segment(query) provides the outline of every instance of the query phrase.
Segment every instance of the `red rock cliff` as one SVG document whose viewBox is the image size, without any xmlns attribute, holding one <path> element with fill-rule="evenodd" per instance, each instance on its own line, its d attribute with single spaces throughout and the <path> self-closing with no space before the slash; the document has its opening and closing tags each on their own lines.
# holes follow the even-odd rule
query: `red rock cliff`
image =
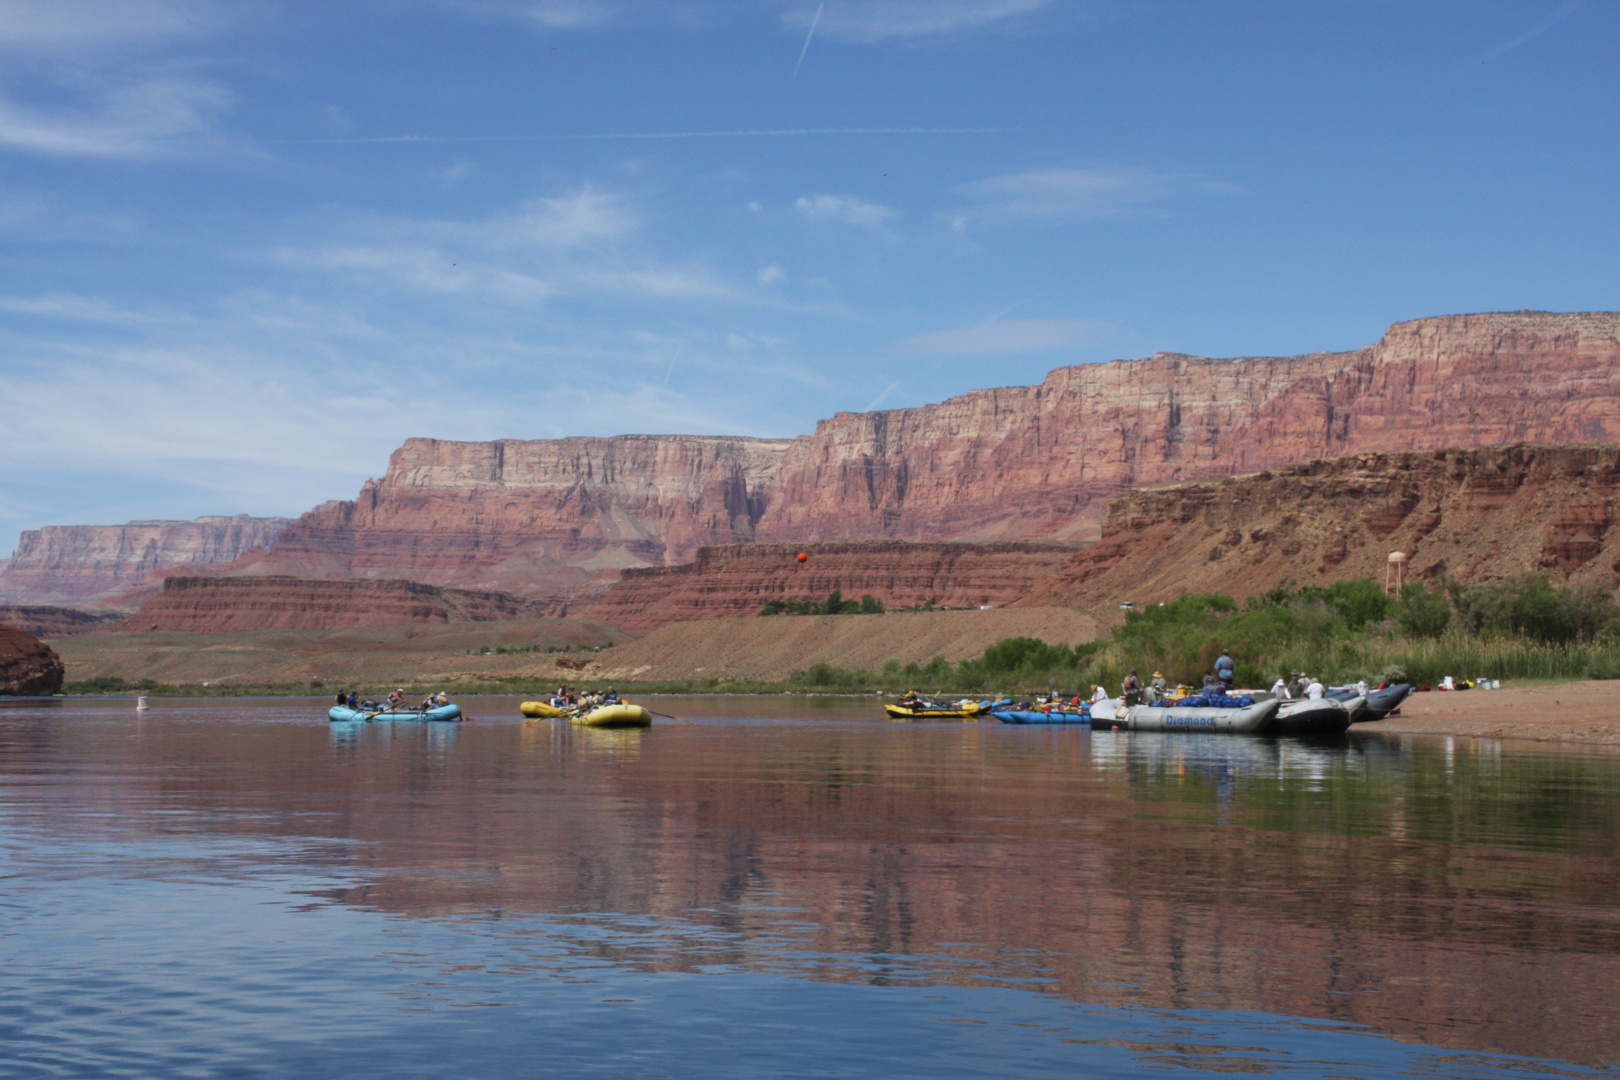
<svg viewBox="0 0 1620 1080">
<path fill-rule="evenodd" d="M 138 521 L 120 526 L 50 526 L 22 533 L 15 553 L 0 572 L 0 600 L 26 604 L 72 603 L 101 597 L 134 586 L 155 572 L 228 563 L 254 548 L 269 547 L 290 519 L 242 517 L 202 517 L 192 521 Z"/>
<path fill-rule="evenodd" d="M 1354 576 L 1384 581 L 1387 556 L 1397 550 L 1409 555 L 1407 580 L 1433 579 L 1443 573 L 1467 582 L 1544 571 L 1556 580 L 1614 588 L 1620 578 L 1620 495 L 1620 445 L 1515 446 L 1363 455 L 1297 464 L 1274 472 L 1140 490 L 1110 506 L 1101 542 L 1074 554 L 1066 570 L 1022 603 L 1097 606 L 1129 599 L 1139 604 L 1173 599 L 1183 593 L 1220 592 L 1243 597 L 1288 583 L 1321 584 Z"/>
<path fill-rule="evenodd" d="M 367 484 L 358 500 L 321 507 L 290 527 L 270 554 L 241 560 L 230 573 L 291 573 L 307 577 L 405 577 L 442 584 L 483 585 L 533 595 L 572 589 L 599 570 L 688 562 L 702 545 L 752 541 L 1088 539 L 1098 537 L 1108 502 L 1140 486 L 1279 468 L 1298 461 L 1363 453 L 1506 443 L 1620 440 L 1620 314 L 1519 313 L 1434 318 L 1394 325 L 1377 345 L 1347 353 L 1217 360 L 1175 355 L 1057 369 L 1039 386 L 982 390 L 922 408 L 834 416 L 809 435 L 790 441 L 646 436 L 530 442 L 454 443 L 412 439 L 394 455 L 385 479 Z"/>
<path fill-rule="evenodd" d="M 757 534 L 760 539 L 986 539 L 1003 537 L 1096 538 L 1108 502 L 1139 486 L 1277 468 L 1293 462 L 1367 452 L 1486 445 L 1526 440 L 1551 443 L 1620 440 L 1620 313 L 1567 315 L 1527 312 L 1435 318 L 1394 325 L 1376 346 L 1348 353 L 1218 360 L 1163 353 L 1145 360 L 1059 368 L 1039 386 L 978 391 L 923 408 L 836 416 L 818 424 L 816 434 L 795 440 L 776 477 Z"/>
<path fill-rule="evenodd" d="M 245 573 L 293 573 L 309 577 L 403 577 L 439 584 L 480 584 L 532 595 L 561 592 L 606 569 L 654 565 L 689 559 L 700 545 L 751 540 L 764 505 L 765 490 L 788 444 L 784 441 L 686 436 L 624 436 L 478 443 L 412 439 L 392 455 L 385 479 L 367 482 L 356 501 L 329 503 L 303 516 L 283 534 L 271 553 L 245 560 L 233 569 Z"/>
</svg>

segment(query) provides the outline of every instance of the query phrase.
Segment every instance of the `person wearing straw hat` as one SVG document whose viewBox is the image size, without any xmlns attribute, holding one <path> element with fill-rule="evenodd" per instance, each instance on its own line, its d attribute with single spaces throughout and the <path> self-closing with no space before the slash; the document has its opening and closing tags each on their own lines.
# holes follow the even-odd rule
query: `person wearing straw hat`
<svg viewBox="0 0 1620 1080">
<path fill-rule="evenodd" d="M 1149 687 L 1152 700 L 1157 701 L 1162 699 L 1168 695 L 1168 686 L 1167 681 L 1162 672 L 1157 670 L 1153 672 Z"/>
</svg>

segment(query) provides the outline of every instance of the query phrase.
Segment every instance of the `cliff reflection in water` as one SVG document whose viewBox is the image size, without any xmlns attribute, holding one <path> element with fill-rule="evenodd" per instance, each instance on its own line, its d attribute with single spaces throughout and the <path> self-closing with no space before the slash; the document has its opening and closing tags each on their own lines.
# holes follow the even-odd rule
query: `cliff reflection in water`
<svg viewBox="0 0 1620 1080">
<path fill-rule="evenodd" d="M 401 726 L 194 725 L 183 739 L 157 725 L 137 740 L 140 765 L 102 793 L 100 809 L 128 828 L 360 841 L 308 848 L 328 878 L 354 883 L 322 894 L 333 901 L 412 916 L 550 915 L 546 927 L 577 926 L 570 948 L 650 970 L 693 970 L 720 965 L 846 980 L 1017 986 L 1081 1001 L 1186 1009 L 1252 1010 L 1344 1021 L 1436 1045 L 1596 1062 L 1614 1059 L 1620 978 L 1620 761 L 1458 741 L 1390 741 L 1363 735 L 1332 743 L 1008 729 L 997 725 L 892 725 L 833 710 L 820 721 L 719 717 L 628 732 L 578 730 L 550 723 Z M 760 713 L 771 703 L 688 707 Z M 3 749 L 12 760 L 39 753 L 12 740 Z M 636 932 L 604 936 L 586 931 L 605 922 Z"/>
</svg>

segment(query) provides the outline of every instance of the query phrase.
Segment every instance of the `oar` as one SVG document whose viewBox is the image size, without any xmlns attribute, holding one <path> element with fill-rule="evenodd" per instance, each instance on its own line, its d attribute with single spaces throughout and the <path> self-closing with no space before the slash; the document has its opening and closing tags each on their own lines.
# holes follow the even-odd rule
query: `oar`
<svg viewBox="0 0 1620 1080">
<path fill-rule="evenodd" d="M 681 717 L 663 713 L 648 709 L 647 711 L 652 715 L 669 719 L 676 720 L 680 722 L 695 726 L 694 722 Z"/>
</svg>

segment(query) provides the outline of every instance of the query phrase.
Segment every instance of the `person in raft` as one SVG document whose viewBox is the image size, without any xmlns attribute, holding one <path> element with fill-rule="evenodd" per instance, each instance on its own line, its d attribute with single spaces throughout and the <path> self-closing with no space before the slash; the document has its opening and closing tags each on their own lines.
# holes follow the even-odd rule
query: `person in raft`
<svg viewBox="0 0 1620 1080">
<path fill-rule="evenodd" d="M 398 688 L 387 696 L 387 704 L 391 706 L 402 704 L 404 700 L 404 688 Z"/>
<path fill-rule="evenodd" d="M 1136 671 L 1133 667 L 1122 682 L 1122 703 L 1128 706 L 1140 704 L 1143 692 L 1141 682 Z"/>
<path fill-rule="evenodd" d="M 1160 671 L 1154 671 L 1149 687 L 1152 700 L 1156 702 L 1168 696 L 1168 687 L 1167 680 Z"/>
<path fill-rule="evenodd" d="M 1235 683 L 1235 664 L 1227 650 L 1223 649 L 1215 664 L 1215 673 L 1218 679 L 1228 688 L 1232 687 Z"/>
<path fill-rule="evenodd" d="M 1325 694 L 1325 687 L 1321 681 L 1317 678 L 1311 677 L 1305 692 L 1305 697 L 1310 700 L 1320 700 L 1324 698 Z"/>
<path fill-rule="evenodd" d="M 1279 700 L 1291 700 L 1292 696 L 1284 679 L 1280 675 L 1271 688 L 1272 696 Z"/>
<path fill-rule="evenodd" d="M 1104 687 L 1100 685 L 1094 685 L 1091 700 L 1094 703 L 1100 702 L 1108 700 L 1109 695 Z"/>
</svg>

